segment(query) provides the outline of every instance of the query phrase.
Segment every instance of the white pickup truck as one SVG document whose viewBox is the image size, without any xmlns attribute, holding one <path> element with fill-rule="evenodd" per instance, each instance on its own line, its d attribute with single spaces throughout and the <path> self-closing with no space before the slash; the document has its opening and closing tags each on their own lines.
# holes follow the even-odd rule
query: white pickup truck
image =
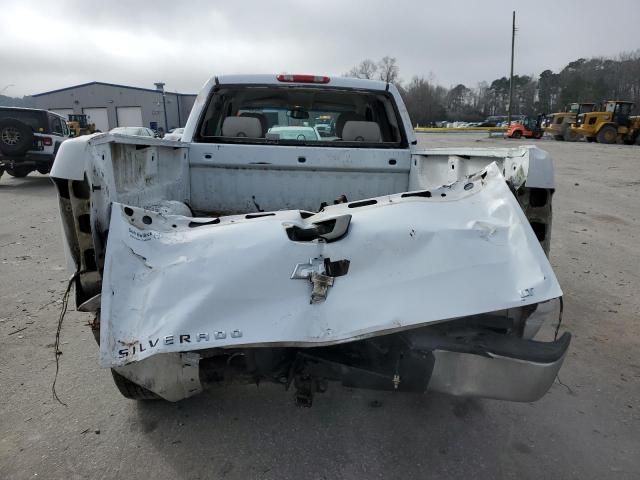
<svg viewBox="0 0 640 480">
<path fill-rule="evenodd" d="M 244 75 L 211 78 L 197 98 L 180 142 L 100 133 L 63 142 L 51 173 L 57 187 L 68 258 L 74 272 L 77 309 L 95 313 L 94 329 L 99 340 L 101 366 L 112 369 L 116 385 L 127 398 L 181 400 L 212 386 L 240 382 L 272 381 L 294 389 L 297 403 L 310 406 L 313 395 L 334 381 L 350 387 L 417 392 L 433 391 L 517 401 L 533 401 L 544 395 L 556 377 L 571 341 L 568 332 L 550 343 L 532 340 L 545 321 L 560 325 L 562 292 L 546 256 L 550 243 L 553 166 L 548 154 L 534 147 L 491 149 L 420 148 L 397 87 L 377 81 L 305 75 Z"/>
</svg>

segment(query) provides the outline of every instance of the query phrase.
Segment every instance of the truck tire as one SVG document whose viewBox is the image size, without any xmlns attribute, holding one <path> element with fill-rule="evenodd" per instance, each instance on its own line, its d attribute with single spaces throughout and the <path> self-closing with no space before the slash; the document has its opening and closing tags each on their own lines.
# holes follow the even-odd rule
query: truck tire
<svg viewBox="0 0 640 480">
<path fill-rule="evenodd" d="M 597 135 L 597 139 L 598 143 L 608 144 L 612 144 L 616 143 L 617 139 L 617 129 L 610 125 L 604 125 L 600 130 Z"/>
<path fill-rule="evenodd" d="M 519 130 L 517 130 L 512 133 L 512 138 L 517 139 L 521 138 L 522 134 L 523 133 Z"/>
<path fill-rule="evenodd" d="M 158 395 L 143 387 L 131 381 L 118 373 L 112 368 L 111 371 L 115 385 L 123 396 L 128 399 L 137 400 L 142 400 L 146 401 L 151 400 L 157 400 L 162 399 Z"/>
<path fill-rule="evenodd" d="M 32 171 L 31 167 L 21 165 L 17 165 L 7 166 L 5 171 L 10 175 L 17 178 L 21 178 L 25 177 Z"/>
<path fill-rule="evenodd" d="M 51 168 L 49 167 L 39 166 L 41 167 L 37 167 L 37 169 L 35 169 L 39 172 L 37 173 L 44 174 L 42 175 L 50 173 Z"/>
<path fill-rule="evenodd" d="M 0 120 L 0 152 L 6 156 L 23 156 L 33 146 L 33 133 L 31 127 L 16 119 L 10 118 Z"/>
</svg>

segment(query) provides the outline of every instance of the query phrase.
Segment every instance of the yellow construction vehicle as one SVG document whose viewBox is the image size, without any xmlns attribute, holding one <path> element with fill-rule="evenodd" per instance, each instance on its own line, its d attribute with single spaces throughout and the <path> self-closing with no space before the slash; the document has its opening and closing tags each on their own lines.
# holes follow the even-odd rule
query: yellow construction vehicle
<svg viewBox="0 0 640 480">
<path fill-rule="evenodd" d="M 591 142 L 595 141 L 608 144 L 617 143 L 633 144 L 640 141 L 640 116 L 629 116 L 635 103 L 626 101 L 606 101 L 602 111 L 586 113 L 578 115 L 575 122 L 571 127 L 571 132 L 577 135 L 584 136 L 587 141 Z"/>
<path fill-rule="evenodd" d="M 69 114 L 67 124 L 71 132 L 71 136 L 75 137 L 83 135 L 91 134 L 100 131 L 95 129 L 95 124 L 89 124 L 87 121 L 87 115 L 81 114 Z"/>
<path fill-rule="evenodd" d="M 579 137 L 571 132 L 571 124 L 575 123 L 578 115 L 594 111 L 596 107 L 596 103 L 572 103 L 565 107 L 564 111 L 547 115 L 545 123 L 543 125 L 543 130 L 552 135 L 555 140 L 566 141 L 576 141 Z"/>
</svg>

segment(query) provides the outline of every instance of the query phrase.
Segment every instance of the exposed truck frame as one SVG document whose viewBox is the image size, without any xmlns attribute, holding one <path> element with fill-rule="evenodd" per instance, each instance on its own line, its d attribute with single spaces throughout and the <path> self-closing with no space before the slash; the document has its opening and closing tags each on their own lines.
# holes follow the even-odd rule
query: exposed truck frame
<svg viewBox="0 0 640 480">
<path fill-rule="evenodd" d="M 395 86 L 380 82 L 328 77 L 263 75 L 212 78 L 199 94 L 180 142 L 99 134 L 65 141 L 51 173 L 58 190 L 66 250 L 75 279 L 77 309 L 95 314 L 94 329 L 100 341 L 101 366 L 111 368 L 121 393 L 130 398 L 180 400 L 212 386 L 234 382 L 272 381 L 295 389 L 298 403 L 306 405 L 331 382 L 362 388 L 422 392 L 429 391 L 521 401 L 537 400 L 549 389 L 567 353 L 569 333 L 550 343 L 532 340 L 544 322 L 560 322 L 562 293 L 545 254 L 549 250 L 554 186 L 552 161 L 544 151 L 531 147 L 495 149 L 420 149 L 401 98 Z M 273 97 L 291 95 L 297 100 L 290 116 L 304 118 L 301 99 L 341 94 L 364 106 L 369 101 L 386 105 L 395 141 L 366 142 L 374 122 L 355 120 L 336 129 L 344 133 L 332 143 L 281 142 L 263 134 L 255 112 L 242 121 L 238 102 L 264 91 Z M 221 111 L 223 124 L 257 129 L 256 138 L 203 135 Z M 348 139 L 347 130 L 356 132 L 355 142 Z"/>
</svg>

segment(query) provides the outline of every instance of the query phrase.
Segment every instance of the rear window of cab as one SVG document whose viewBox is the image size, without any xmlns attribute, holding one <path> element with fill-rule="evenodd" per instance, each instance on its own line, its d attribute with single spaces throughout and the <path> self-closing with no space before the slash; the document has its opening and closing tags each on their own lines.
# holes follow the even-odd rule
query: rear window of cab
<svg viewBox="0 0 640 480">
<path fill-rule="evenodd" d="M 204 115 L 197 130 L 196 141 L 210 143 L 291 144 L 321 146 L 346 146 L 376 148 L 405 146 L 406 142 L 400 118 L 392 96 L 381 91 L 270 85 L 229 85 L 216 90 L 210 98 Z"/>
</svg>

